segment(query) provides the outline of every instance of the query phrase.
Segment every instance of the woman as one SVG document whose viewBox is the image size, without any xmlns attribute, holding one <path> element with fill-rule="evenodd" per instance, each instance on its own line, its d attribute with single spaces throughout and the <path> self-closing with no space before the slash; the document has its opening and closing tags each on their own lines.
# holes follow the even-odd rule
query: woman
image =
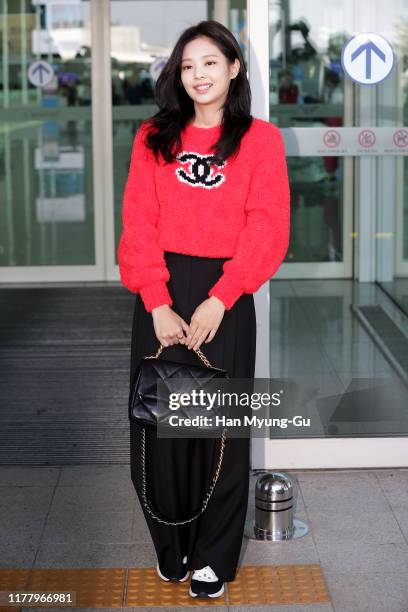
<svg viewBox="0 0 408 612">
<path fill-rule="evenodd" d="M 123 229 L 118 250 L 118 260 L 122 282 L 132 292 L 136 293 L 131 346 L 131 381 L 141 358 L 155 354 L 160 343 L 164 346 L 162 358 L 190 364 L 203 365 L 192 349 L 201 348 L 213 367 L 225 368 L 231 378 L 253 378 L 255 367 L 256 323 L 253 293 L 276 272 L 287 251 L 289 236 L 290 198 L 283 139 L 277 126 L 249 115 L 251 98 L 246 69 L 240 48 L 232 34 L 217 21 L 204 21 L 183 31 L 157 81 L 155 95 L 159 110 L 152 118 L 143 122 L 135 136 L 123 202 Z M 198 519 L 183 526 L 171 526 L 154 521 L 142 506 L 158 558 L 157 571 L 162 580 L 185 581 L 193 571 L 189 592 L 192 597 L 219 597 L 224 591 L 224 582 L 234 581 L 240 552 L 247 507 L 249 479 L 249 438 L 227 438 L 221 473 L 206 510 Z M 216 438 L 159 438 L 146 428 L 146 459 L 149 494 L 157 509 L 173 521 L 190 515 L 200 506 L 218 458 L 219 442 Z M 131 477 L 140 500 L 141 491 L 140 451 L 141 427 L 131 421 Z"/>
</svg>

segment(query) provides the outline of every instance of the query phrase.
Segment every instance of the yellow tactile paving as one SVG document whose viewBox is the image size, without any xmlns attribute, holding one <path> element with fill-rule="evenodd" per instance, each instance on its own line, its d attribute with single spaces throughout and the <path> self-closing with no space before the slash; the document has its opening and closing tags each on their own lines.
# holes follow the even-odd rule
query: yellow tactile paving
<svg viewBox="0 0 408 612">
<path fill-rule="evenodd" d="M 97 568 L 81 569 L 33 569 L 31 575 L 29 583 L 29 589 L 36 592 L 45 591 L 76 591 L 76 607 L 100 608 L 107 607 L 121 607 L 125 585 L 126 569 L 118 568 Z"/>
<path fill-rule="evenodd" d="M 158 577 L 155 568 L 128 568 L 54 569 L 12 570 L 0 569 L 0 590 L 16 591 L 21 590 L 41 592 L 64 592 L 71 591 L 76 593 L 76 608 L 93 608 L 148 607 L 163 606 L 171 609 L 188 606 L 235 605 L 243 606 L 327 603 L 330 599 L 320 564 L 306 564 L 302 565 L 243 566 L 239 568 L 235 581 L 226 583 L 224 597 L 213 599 L 193 599 L 188 595 L 189 581 L 182 583 L 166 583 Z M 45 608 L 43 603 L 36 606 Z M 17 611 L 17 607 L 7 609 Z M 31 603 L 30 607 L 37 607 Z"/>
<path fill-rule="evenodd" d="M 325 603 L 331 601 L 329 596 L 324 577 L 319 564 L 302 565 L 254 566 L 243 566 L 238 570 L 236 580 L 228 585 L 229 605 L 265 605 Z"/>
<path fill-rule="evenodd" d="M 25 590 L 30 574 L 30 569 L 0 569 L 0 591 L 6 591 L 13 590 L 18 591 Z M 16 607 L 2 606 L 0 603 L 0 608 L 1 612 L 16 612 L 17 608 Z"/>
<path fill-rule="evenodd" d="M 0 569 L 0 591 L 8 590 L 9 585 L 13 585 L 14 590 L 24 588 L 27 582 L 30 575 L 30 569 Z"/>
</svg>

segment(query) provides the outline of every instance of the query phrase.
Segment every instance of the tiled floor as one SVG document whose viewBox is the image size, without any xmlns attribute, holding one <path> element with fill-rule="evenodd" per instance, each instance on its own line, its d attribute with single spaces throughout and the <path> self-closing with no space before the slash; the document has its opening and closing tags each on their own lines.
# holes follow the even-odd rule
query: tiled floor
<svg viewBox="0 0 408 612">
<path fill-rule="evenodd" d="M 408 565 L 408 469 L 395 470 L 372 470 L 291 472 L 298 486 L 297 504 L 295 516 L 309 524 L 309 533 L 299 540 L 266 543 L 244 540 L 241 555 L 241 565 L 321 564 L 333 604 L 319 604 L 317 608 L 304 605 L 270 606 L 275 610 L 334 610 L 338 612 L 402 612 L 408 609 L 408 588 L 406 584 L 406 569 Z M 142 513 L 130 481 L 129 466 L 101 466 L 29 467 L 0 467 L 0 519 L 1 525 L 0 568 L 29 568 L 154 567 L 156 562 L 155 552 L 146 529 Z M 251 477 L 248 519 L 254 518 L 253 490 L 258 473 Z"/>
<path fill-rule="evenodd" d="M 298 471 L 290 472 L 298 485 L 296 517 L 306 522 L 310 528 L 307 536 L 293 541 L 268 543 L 243 540 L 241 565 L 321 564 L 330 593 L 332 604 L 268 606 L 276 612 L 302 611 L 307 612 L 408 612 L 408 587 L 406 581 L 408 562 L 408 469 L 367 470 Z M 118 464 L 45 466 L 9 465 L 0 466 L 0 568 L 84 568 L 101 567 L 122 568 L 155 566 L 156 556 L 131 482 L 129 464 Z M 271 310 L 271 376 L 328 375 L 328 391 L 343 392 L 352 378 L 388 378 L 393 375 L 393 369 L 350 310 L 352 300 L 364 304 L 379 303 L 407 333 L 406 323 L 377 286 L 346 281 L 289 281 L 272 283 Z M 408 434 L 405 410 L 396 426 L 400 435 Z M 253 519 L 253 488 L 257 474 L 252 474 L 248 518 Z M 361 422 L 349 420 L 348 432 L 361 433 Z M 208 609 L 227 610 L 228 606 L 211 605 Z M 231 610 L 248 611 L 246 607 L 230 606 Z M 384 406 L 384 420 L 389 414 L 389 406 Z"/>
</svg>

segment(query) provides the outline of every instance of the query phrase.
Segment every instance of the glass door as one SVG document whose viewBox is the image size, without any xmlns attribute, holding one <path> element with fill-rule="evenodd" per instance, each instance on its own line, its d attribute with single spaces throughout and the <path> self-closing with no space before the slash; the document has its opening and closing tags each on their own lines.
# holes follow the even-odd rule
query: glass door
<svg viewBox="0 0 408 612">
<path fill-rule="evenodd" d="M 103 205 L 98 197 L 100 189 L 94 170 L 94 151 L 98 144 L 94 138 L 92 73 L 94 67 L 91 2 L 84 0 L 64 0 L 57 2 L 38 0 L 25 1 L 1 0 L 0 5 L 0 48 L 2 53 L 0 104 L 1 205 L 0 210 L 0 274 L 2 282 L 17 282 L 97 280 L 104 278 L 104 252 L 100 239 L 103 228 Z"/>
<path fill-rule="evenodd" d="M 394 260 L 393 242 L 387 239 L 395 226 L 397 242 L 402 229 L 392 224 L 394 201 L 403 216 L 403 159 L 383 156 L 333 157 L 312 156 L 310 152 L 316 139 L 314 129 L 324 126 L 331 130 L 357 126 L 376 127 L 380 108 L 393 127 L 398 110 L 401 142 L 404 135 L 402 91 L 404 81 L 396 72 L 380 86 L 363 88 L 344 79 L 339 67 L 340 53 L 343 42 L 360 32 L 373 32 L 389 38 L 394 27 L 393 42 L 400 70 L 404 71 L 403 14 L 397 1 L 388 4 L 330 0 L 306 4 L 301 0 L 248 0 L 248 32 L 250 43 L 250 79 L 254 100 L 254 113 L 277 123 L 284 133 L 291 187 L 291 241 L 285 261 L 272 281 L 264 285 L 255 295 L 258 327 L 256 378 L 284 379 L 293 393 L 294 403 L 283 403 L 281 413 L 276 409 L 273 415 L 279 418 L 311 417 L 311 423 L 298 429 L 269 428 L 265 437 L 252 436 L 252 467 L 256 469 L 318 469 L 407 466 L 405 408 L 401 404 L 403 385 L 351 312 L 350 305 L 363 302 L 376 283 L 378 271 L 391 273 Z M 309 147 L 305 156 L 296 129 L 306 126 Z M 301 279 L 302 301 L 298 297 L 294 283 L 274 283 L 275 279 Z M 352 217 L 356 219 L 358 249 L 352 233 Z M 347 285 L 339 279 L 352 278 L 359 282 Z M 353 274 L 351 259 L 354 250 L 356 255 Z M 295 404 L 299 412 L 288 414 Z M 332 339 L 323 346 L 320 339 Z"/>
<path fill-rule="evenodd" d="M 408 154 L 386 158 L 379 158 L 376 172 L 381 178 L 377 198 L 378 208 L 376 222 L 376 279 L 380 285 L 408 317 Z M 376 121 L 378 126 L 386 127 L 393 131 L 395 141 L 402 151 L 408 149 L 408 57 L 407 33 L 408 15 L 408 2 L 399 3 L 384 15 L 382 5 L 376 1 L 375 9 L 383 26 L 387 39 L 393 46 L 398 58 L 394 72 L 379 87 Z"/>
<path fill-rule="evenodd" d="M 335 127 L 353 126 L 353 88 L 349 81 L 345 81 L 341 65 L 341 49 L 350 31 L 351 12 L 347 10 L 348 0 L 321 0 L 308 4 L 302 0 L 268 0 L 269 41 L 269 119 L 286 132 L 286 128 L 307 128 L 306 142 L 316 141 L 314 127 L 326 128 L 335 132 Z M 291 186 L 291 235 L 289 248 L 284 263 L 275 278 L 352 278 L 352 264 L 353 160 L 349 157 L 311 155 L 303 149 L 301 143 L 286 139 L 286 149 L 289 175 Z"/>
</svg>

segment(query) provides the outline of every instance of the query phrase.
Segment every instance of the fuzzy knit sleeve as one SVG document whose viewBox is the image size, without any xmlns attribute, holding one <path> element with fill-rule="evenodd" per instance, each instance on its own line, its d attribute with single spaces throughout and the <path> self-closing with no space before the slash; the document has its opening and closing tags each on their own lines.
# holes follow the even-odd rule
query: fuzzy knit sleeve
<svg viewBox="0 0 408 612">
<path fill-rule="evenodd" d="M 255 293 L 261 285 L 272 277 L 279 267 L 286 254 L 289 242 L 290 226 L 290 193 L 283 137 L 279 129 L 273 124 L 266 124 L 266 137 L 258 140 L 258 153 L 254 152 L 257 158 L 253 168 L 249 191 L 245 207 L 246 213 L 246 224 L 240 233 L 234 256 L 223 264 L 223 274 L 208 292 L 209 296 L 215 295 L 224 303 L 226 310 L 230 310 L 234 304 L 243 293 Z"/>
<path fill-rule="evenodd" d="M 164 253 L 158 242 L 158 234 L 157 224 L 159 212 L 159 203 L 157 198 L 154 180 L 154 165 L 156 161 L 152 151 L 145 146 L 144 139 L 148 123 L 144 122 L 139 128 L 134 138 L 128 175 L 123 195 L 122 212 L 122 231 L 117 253 L 119 269 L 122 283 L 133 293 L 139 292 L 146 310 L 150 312 L 156 307 L 164 304 L 173 305 L 166 283 L 170 277 L 164 257 Z"/>
</svg>

